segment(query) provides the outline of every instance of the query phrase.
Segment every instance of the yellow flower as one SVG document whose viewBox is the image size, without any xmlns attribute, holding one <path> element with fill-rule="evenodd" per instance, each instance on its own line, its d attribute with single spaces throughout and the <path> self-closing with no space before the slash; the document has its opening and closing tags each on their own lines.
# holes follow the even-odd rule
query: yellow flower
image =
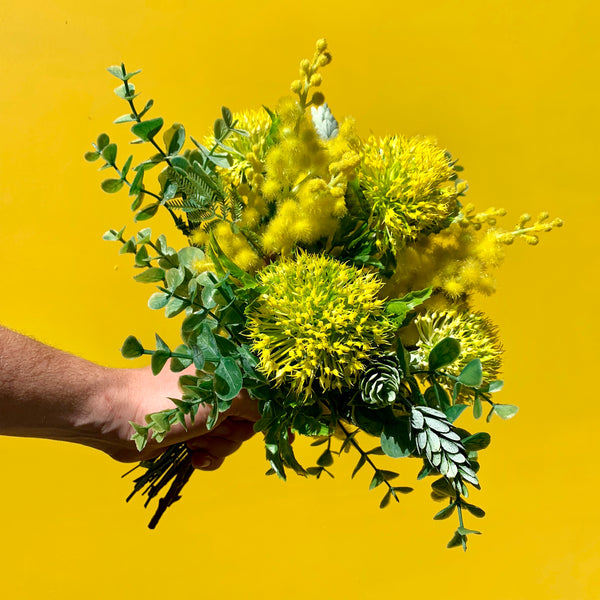
<svg viewBox="0 0 600 600">
<path fill-rule="evenodd" d="M 467 310 L 450 310 L 439 312 L 430 312 L 417 316 L 415 324 L 419 337 L 417 344 L 417 351 L 412 355 L 420 368 L 427 368 L 429 354 L 435 345 L 445 338 L 450 337 L 457 339 L 461 346 L 461 353 L 459 359 L 443 369 L 456 377 L 470 361 L 477 358 L 481 360 L 484 382 L 490 382 L 496 379 L 499 373 L 501 366 L 502 347 L 498 337 L 497 327 L 486 317 L 481 312 L 471 312 Z M 468 392 L 468 388 L 463 389 Z"/>
<path fill-rule="evenodd" d="M 315 384 L 322 390 L 352 386 L 374 347 L 388 342 L 394 329 L 386 318 L 383 308 L 384 301 L 377 297 L 382 284 L 374 275 L 351 266 L 340 263 L 325 255 L 314 255 L 299 253 L 296 257 L 283 259 L 264 268 L 258 275 L 259 282 L 264 288 L 264 293 L 249 310 L 248 327 L 253 349 L 260 358 L 260 369 L 277 385 L 288 385 L 294 394 L 306 403 L 314 402 Z"/>
<path fill-rule="evenodd" d="M 370 227 L 377 233 L 379 246 L 382 251 L 395 251 L 399 242 L 414 240 L 418 234 L 438 231 L 449 224 L 450 220 L 458 211 L 457 197 L 465 191 L 466 183 L 458 182 L 454 164 L 446 151 L 439 147 L 430 138 L 394 136 L 377 140 L 372 136 L 364 145 L 362 162 L 359 173 L 359 180 L 365 196 L 371 207 Z"/>
</svg>

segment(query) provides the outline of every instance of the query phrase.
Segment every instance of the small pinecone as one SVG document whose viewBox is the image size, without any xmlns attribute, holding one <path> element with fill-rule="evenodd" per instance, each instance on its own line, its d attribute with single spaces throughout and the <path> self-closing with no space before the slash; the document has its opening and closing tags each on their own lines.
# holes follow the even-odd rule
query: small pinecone
<svg viewBox="0 0 600 600">
<path fill-rule="evenodd" d="M 411 426 L 411 435 L 415 437 L 417 449 L 421 455 L 425 455 L 429 463 L 443 475 L 449 479 L 457 490 L 461 490 L 460 480 L 462 479 L 479 488 L 479 483 L 476 473 L 472 468 L 467 456 L 467 452 L 461 442 L 461 438 L 456 432 L 444 413 L 438 410 L 422 406 L 413 406 L 411 410 L 410 422 Z"/>
<path fill-rule="evenodd" d="M 367 404 L 380 408 L 388 406 L 395 402 L 400 388 L 400 384 L 404 374 L 400 365 L 396 357 L 392 355 L 388 355 L 377 359 L 371 362 L 361 377 L 359 385 L 363 401 Z"/>
</svg>

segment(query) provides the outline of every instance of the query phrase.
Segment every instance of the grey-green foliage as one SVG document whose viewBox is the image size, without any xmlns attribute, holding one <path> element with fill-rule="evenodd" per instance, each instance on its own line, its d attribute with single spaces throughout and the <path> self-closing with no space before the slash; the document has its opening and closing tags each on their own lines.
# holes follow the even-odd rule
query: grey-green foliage
<svg viewBox="0 0 600 600">
<path fill-rule="evenodd" d="M 93 145 L 93 150 L 84 154 L 85 159 L 90 162 L 102 160 L 101 170 L 109 168 L 116 172 L 117 177 L 106 179 L 101 183 L 101 188 L 108 193 L 115 193 L 126 187 L 133 198 L 131 207 L 138 222 L 152 219 L 162 206 L 170 213 L 176 226 L 186 235 L 202 224 L 213 224 L 219 221 L 228 221 L 233 228 L 240 219 L 243 203 L 236 190 L 224 189 L 217 172 L 217 167 L 226 168 L 230 166 L 236 151 L 224 143 L 232 135 L 248 136 L 247 132 L 237 127 L 230 110 L 222 106 L 221 115 L 214 123 L 215 142 L 211 148 L 206 148 L 194 139 L 190 138 L 196 148 L 184 150 L 186 135 L 184 125 L 176 123 L 163 131 L 164 121 L 161 117 L 147 118 L 147 114 L 153 106 L 153 100 L 147 101 L 143 109 L 138 109 L 135 102 L 139 95 L 131 79 L 141 71 L 127 72 L 125 65 L 108 67 L 108 71 L 122 82 L 115 90 L 115 94 L 128 103 L 129 112 L 115 119 L 116 124 L 128 123 L 134 137 L 133 144 L 150 144 L 153 154 L 132 167 L 133 156 L 129 156 L 120 169 L 117 160 L 118 147 L 105 132 L 101 134 Z M 158 179 L 159 189 L 152 191 L 146 186 L 145 174 L 158 165 L 164 168 Z M 158 136 L 162 130 L 162 143 Z"/>
</svg>

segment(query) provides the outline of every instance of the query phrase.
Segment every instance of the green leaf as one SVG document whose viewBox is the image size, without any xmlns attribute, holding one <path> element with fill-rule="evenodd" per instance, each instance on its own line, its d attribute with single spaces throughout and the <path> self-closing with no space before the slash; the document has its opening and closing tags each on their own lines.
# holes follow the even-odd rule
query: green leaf
<svg viewBox="0 0 600 600">
<path fill-rule="evenodd" d="M 198 370 L 202 370 L 205 365 L 205 359 L 204 354 L 199 346 L 193 345 L 190 349 L 192 350 L 193 360 L 194 365 Z"/>
<path fill-rule="evenodd" d="M 171 297 L 167 304 L 165 308 L 165 314 L 166 318 L 171 318 L 181 313 L 187 307 L 188 303 L 183 299 L 179 298 Z"/>
<path fill-rule="evenodd" d="M 518 406 L 507 404 L 495 404 L 493 408 L 494 412 L 501 418 L 506 420 L 511 418 L 515 416 L 519 410 Z"/>
<path fill-rule="evenodd" d="M 460 343 L 454 338 L 449 337 L 440 341 L 432 350 L 429 356 L 429 369 L 433 371 L 450 364 L 456 360 L 459 356 L 461 351 Z"/>
<path fill-rule="evenodd" d="M 379 507 L 382 509 L 388 506 L 392 495 L 392 490 L 388 489 L 380 503 Z"/>
<path fill-rule="evenodd" d="M 131 184 L 129 191 L 129 196 L 135 196 L 140 195 L 143 189 L 143 179 L 145 171 L 144 169 L 139 169 L 141 170 L 136 171 L 136 174 Z"/>
<path fill-rule="evenodd" d="M 117 231 L 113 229 L 109 230 L 103 234 L 102 239 L 108 241 L 116 241 L 121 239 L 122 235 L 123 232 L 125 228 L 124 228 L 119 232 L 117 232 Z"/>
<path fill-rule="evenodd" d="M 151 360 L 151 367 L 153 375 L 158 375 L 170 357 L 170 352 L 163 350 L 158 350 L 153 353 Z"/>
<path fill-rule="evenodd" d="M 434 515 L 433 519 L 436 520 L 441 520 L 449 518 L 454 512 L 456 508 L 456 506 L 454 502 L 453 502 L 447 506 Z"/>
<path fill-rule="evenodd" d="M 330 466 L 334 463 L 334 459 L 332 453 L 330 449 L 326 449 L 317 460 L 317 465 L 324 467 Z"/>
<path fill-rule="evenodd" d="M 482 415 L 483 410 L 481 400 L 479 396 L 477 395 L 474 400 L 473 405 L 473 415 L 475 419 L 479 419 Z"/>
<path fill-rule="evenodd" d="M 171 371 L 175 372 L 179 372 L 190 366 L 193 361 L 192 355 L 188 358 L 178 357 L 176 356 L 171 358 L 170 367 Z M 184 345 L 180 345 L 174 350 L 174 354 L 183 354 L 181 355 L 189 354 L 188 348 Z"/>
<path fill-rule="evenodd" d="M 84 159 L 89 162 L 93 162 L 99 159 L 100 155 L 100 153 L 93 151 L 94 152 L 90 151 L 84 154 Z"/>
<path fill-rule="evenodd" d="M 396 299 L 389 302 L 386 307 L 386 311 L 390 314 L 401 315 L 402 319 L 408 312 L 421 304 L 431 296 L 432 292 L 432 288 L 430 287 L 422 290 L 411 292 L 399 299 Z"/>
<path fill-rule="evenodd" d="M 193 265 L 204 260 L 205 256 L 204 252 L 200 248 L 189 246 L 182 249 L 178 251 L 179 260 L 179 264 L 187 268 L 191 271 L 194 271 Z"/>
<path fill-rule="evenodd" d="M 404 420 L 385 422 L 380 440 L 382 450 L 389 456 L 393 458 L 405 457 L 411 455 L 411 447 L 408 422 Z"/>
<path fill-rule="evenodd" d="M 447 548 L 452 548 L 462 546 L 466 549 L 466 542 L 464 536 L 462 536 L 457 532 L 455 532 L 453 536 L 447 545 Z"/>
<path fill-rule="evenodd" d="M 474 534 L 481 535 L 480 531 L 468 529 L 464 527 L 460 526 L 461 527 L 458 527 L 456 531 L 460 534 L 465 536 L 470 534 Z"/>
<path fill-rule="evenodd" d="M 114 89 L 114 93 L 119 97 L 125 100 L 130 100 L 134 99 L 136 95 L 135 92 L 135 87 L 133 83 L 129 83 L 127 87 L 124 83 Z"/>
<path fill-rule="evenodd" d="M 371 490 L 379 486 L 384 480 L 383 476 L 379 470 L 376 470 L 371 481 L 369 488 L 369 490 Z"/>
<path fill-rule="evenodd" d="M 122 67 L 114 65 L 115 66 L 108 66 L 107 71 L 116 77 L 121 80 L 124 80 L 124 75 Z"/>
<path fill-rule="evenodd" d="M 228 129 L 223 119 L 219 118 L 214 123 L 213 129 L 214 137 L 218 140 L 222 138 L 227 133 Z"/>
<path fill-rule="evenodd" d="M 149 99 L 144 107 L 144 109 L 138 113 L 140 118 L 144 116 L 152 107 L 154 103 L 155 102 L 151 99 Z"/>
<path fill-rule="evenodd" d="M 124 181 L 128 173 L 133 159 L 133 155 L 130 155 L 126 161 L 122 169 L 121 173 L 121 177 Z"/>
<path fill-rule="evenodd" d="M 135 254 L 137 251 L 136 245 L 132 238 L 131 240 L 126 241 L 120 249 L 119 254 L 131 253 Z"/>
<path fill-rule="evenodd" d="M 227 128 L 231 128 L 233 124 L 233 117 L 232 113 L 230 109 L 222 105 L 221 110 L 223 120 Z"/>
<path fill-rule="evenodd" d="M 477 388 L 482 384 L 483 379 L 481 359 L 477 358 L 469 362 L 463 369 L 458 377 L 458 381 L 463 385 L 468 387 Z"/>
<path fill-rule="evenodd" d="M 134 280 L 143 283 L 155 283 L 164 280 L 165 276 L 165 271 L 158 267 L 150 267 L 134 277 Z"/>
<path fill-rule="evenodd" d="M 214 389 L 218 397 L 224 400 L 231 400 L 240 393 L 243 385 L 243 378 L 240 370 L 234 359 L 229 357 L 225 357 L 220 360 L 214 374 L 215 378 Z"/>
<path fill-rule="evenodd" d="M 116 160 L 117 152 L 117 145 L 114 143 L 109 143 L 102 151 L 102 156 L 104 160 L 112 166 L 114 166 Z"/>
<path fill-rule="evenodd" d="M 96 144 L 98 151 L 102 151 L 110 142 L 109 136 L 105 133 L 102 133 L 98 136 Z"/>
<path fill-rule="evenodd" d="M 134 124 L 131 128 L 132 133 L 144 141 L 150 141 L 155 137 L 162 127 L 164 123 L 163 119 L 160 117 Z"/>
<path fill-rule="evenodd" d="M 136 119 L 134 115 L 130 113 L 122 115 L 113 121 L 114 124 L 118 124 L 132 122 L 136 121 Z"/>
<path fill-rule="evenodd" d="M 457 405 L 453 405 L 446 409 L 444 412 L 448 420 L 452 423 L 457 420 L 464 410 L 466 410 L 468 406 L 465 404 L 459 404 Z"/>
<path fill-rule="evenodd" d="M 112 178 L 114 179 L 109 179 L 102 181 L 101 186 L 102 190 L 107 193 L 115 193 L 121 190 L 124 184 L 124 182 L 120 179 L 116 179 Z"/>
<path fill-rule="evenodd" d="M 489 383 L 480 387 L 479 390 L 482 393 L 497 393 L 503 389 L 504 383 L 502 380 L 497 380 Z"/>
<path fill-rule="evenodd" d="M 144 349 L 142 345 L 139 341 L 135 336 L 128 336 L 123 344 L 120 351 L 123 357 L 130 359 L 136 358 L 144 354 Z"/>
<path fill-rule="evenodd" d="M 134 218 L 136 222 L 147 220 L 153 217 L 158 210 L 160 204 L 156 203 L 147 206 L 136 214 Z"/>
<path fill-rule="evenodd" d="M 482 450 L 488 447 L 491 441 L 491 437 L 489 433 L 485 432 L 479 432 L 462 439 L 462 443 L 467 451 L 467 452 L 478 451 Z"/>
<path fill-rule="evenodd" d="M 185 141 L 185 130 L 183 125 L 179 123 L 175 123 L 168 129 L 164 132 L 163 137 L 164 142 L 167 149 L 167 154 L 171 155 L 176 154 L 182 149 Z"/>
<path fill-rule="evenodd" d="M 217 303 L 214 297 L 218 290 L 212 286 L 206 286 L 202 289 L 201 296 L 202 304 L 206 309 L 210 310 L 217 306 Z"/>
<path fill-rule="evenodd" d="M 299 412 L 294 419 L 292 427 L 295 431 L 301 435 L 312 437 L 313 436 L 327 436 L 331 433 L 328 425 L 323 423 L 316 418 Z M 325 442 L 330 438 L 326 437 L 322 440 L 318 440 L 317 442 L 314 442 L 310 445 L 319 445 Z"/>
<path fill-rule="evenodd" d="M 148 307 L 152 310 L 159 310 L 165 307 L 170 299 L 169 295 L 162 292 L 156 292 L 151 295 L 148 301 Z"/>
<path fill-rule="evenodd" d="M 485 515 L 485 511 L 482 509 L 474 505 L 461 501 L 461 507 L 465 509 L 474 516 L 478 518 L 483 518 Z"/>
<path fill-rule="evenodd" d="M 456 490 L 452 486 L 446 478 L 441 478 L 434 481 L 431 485 L 433 491 L 440 495 L 444 497 L 455 498 L 457 494 Z"/>
<path fill-rule="evenodd" d="M 184 282 L 185 276 L 183 269 L 177 268 L 172 268 L 167 271 L 166 276 L 166 282 L 167 286 L 170 291 L 174 291 L 178 287 Z"/>
<path fill-rule="evenodd" d="M 354 478 L 358 471 L 363 467 L 366 462 L 366 457 L 365 455 L 361 455 L 352 473 L 351 478 Z"/>
<path fill-rule="evenodd" d="M 131 436 L 131 440 L 135 442 L 136 447 L 139 452 L 141 452 L 144 448 L 147 442 L 147 435 L 145 436 L 140 434 L 136 432 Z"/>
</svg>

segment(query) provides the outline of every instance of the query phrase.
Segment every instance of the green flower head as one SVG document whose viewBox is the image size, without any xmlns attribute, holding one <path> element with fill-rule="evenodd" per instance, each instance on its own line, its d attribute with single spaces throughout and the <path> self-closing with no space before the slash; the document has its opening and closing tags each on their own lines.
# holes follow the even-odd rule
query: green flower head
<svg viewBox="0 0 600 600">
<path fill-rule="evenodd" d="M 292 391 L 305 403 L 310 403 L 315 381 L 324 390 L 353 386 L 368 359 L 370 351 L 377 345 L 387 343 L 393 332 L 393 327 L 386 318 L 383 309 L 384 302 L 377 295 L 383 284 L 374 275 L 337 261 L 325 255 L 313 255 L 301 252 L 294 257 L 271 264 L 259 273 L 258 278 L 265 291 L 249 312 L 248 328 L 253 350 L 259 355 L 261 370 L 277 385 L 289 385 Z"/>
</svg>

